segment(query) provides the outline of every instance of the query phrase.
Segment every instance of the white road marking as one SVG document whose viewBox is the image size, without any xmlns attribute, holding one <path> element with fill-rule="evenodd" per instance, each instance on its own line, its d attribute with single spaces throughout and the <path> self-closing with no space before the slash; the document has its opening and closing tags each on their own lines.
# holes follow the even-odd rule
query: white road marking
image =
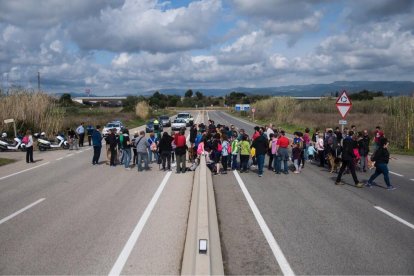
<svg viewBox="0 0 414 276">
<path fill-rule="evenodd" d="M 40 165 L 29 168 L 22 171 L 11 174 L 0 178 L 0 180 L 1 180 L 17 175 L 24 172 L 29 171 L 42 166 L 49 164 L 51 162 L 47 162 L 45 163 L 44 163 Z"/>
<path fill-rule="evenodd" d="M 168 180 L 171 175 L 171 172 L 168 172 L 165 176 L 161 183 L 144 212 L 138 223 L 132 233 L 119 256 L 108 275 L 120 275 L 122 271 L 124 266 L 128 259 L 148 219 L 164 188 L 166 185 Z"/>
<path fill-rule="evenodd" d="M 412 181 L 414 181 L 414 179 L 409 179 Z"/>
<path fill-rule="evenodd" d="M 234 174 L 245 197 L 259 225 L 273 253 L 284 275 L 295 275 L 293 271 L 283 253 L 267 225 L 251 196 L 244 184 L 240 176 L 237 171 L 233 171 Z"/>
<path fill-rule="evenodd" d="M 16 216 L 25 211 L 36 205 L 41 202 L 45 200 L 45 198 L 42 198 L 33 203 L 12 214 L 7 217 L 0 220 L 0 225 Z"/>
<path fill-rule="evenodd" d="M 384 209 L 378 206 L 375 206 L 373 207 L 380 211 L 391 217 L 400 222 L 413 229 L 414 229 L 414 225 L 399 217 Z"/>
<path fill-rule="evenodd" d="M 55 160 L 57 160 L 58 161 L 64 159 L 66 157 L 62 157 Z"/>
<path fill-rule="evenodd" d="M 74 155 L 73 152 L 72 154 L 69 154 L 65 157 L 69 157 Z"/>
<path fill-rule="evenodd" d="M 402 177 L 403 177 L 403 175 L 390 171 L 389 172 L 389 173 Z"/>
</svg>

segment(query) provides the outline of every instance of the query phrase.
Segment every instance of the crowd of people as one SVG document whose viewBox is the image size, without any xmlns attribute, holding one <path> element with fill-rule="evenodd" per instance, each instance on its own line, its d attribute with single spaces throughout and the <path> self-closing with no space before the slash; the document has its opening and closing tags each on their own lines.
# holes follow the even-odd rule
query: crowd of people
<svg viewBox="0 0 414 276">
<path fill-rule="evenodd" d="M 214 175 L 226 174 L 228 170 L 237 170 L 241 173 L 256 171 L 259 177 L 263 176 L 265 168 L 276 174 L 299 174 L 304 169 L 307 161 L 329 169 L 331 173 L 338 173 L 335 184 L 342 185 L 342 177 L 344 173 L 351 173 L 356 187 L 360 188 L 364 186 L 357 177 L 356 169 L 363 173 L 375 167 L 375 172 L 365 185 L 370 187 L 377 176 L 383 174 L 388 190 L 396 189 L 390 184 L 387 165 L 389 160 L 388 142 L 379 126 L 375 129 L 373 140 L 369 135 L 369 130 L 357 131 L 355 126 L 345 130 L 327 128 L 323 131 L 317 129 L 311 134 L 310 129 L 294 132 L 293 137 L 289 138 L 284 130 L 275 128 L 270 124 L 263 127 L 255 126 L 252 134 L 248 135 L 244 129 L 238 129 L 233 125 L 229 126 L 218 124 L 209 119 L 208 124 L 194 124 L 189 131 L 189 143 L 187 147 L 186 129 L 184 128 L 177 132 L 150 133 L 148 138 L 144 131 L 134 133 L 132 137 L 126 128 L 119 136 L 113 131 L 105 138 L 107 146 L 107 159 L 110 166 L 122 165 L 129 171 L 133 165 L 137 167 L 138 171 L 150 170 L 149 164 L 156 162 L 161 170 L 168 171 L 175 165 L 177 173 L 184 173 L 189 169 L 194 170 L 199 163 L 199 159 L 202 155 L 206 156 L 207 165 Z M 93 145 L 99 144 L 98 139 L 99 128 L 92 135 Z M 96 150 L 93 164 L 97 164 L 97 159 L 98 150 Z M 187 168 L 187 155 L 191 165 Z"/>
</svg>

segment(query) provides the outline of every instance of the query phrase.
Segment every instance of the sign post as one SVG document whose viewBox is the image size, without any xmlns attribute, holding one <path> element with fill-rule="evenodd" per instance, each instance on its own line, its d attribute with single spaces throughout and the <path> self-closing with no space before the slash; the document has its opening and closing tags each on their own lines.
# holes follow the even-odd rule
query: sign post
<svg viewBox="0 0 414 276">
<path fill-rule="evenodd" d="M 14 129 L 15 138 L 16 136 L 17 138 L 17 133 L 15 121 L 14 119 L 8 119 L 4 120 L 5 125 L 6 124 L 11 123 L 13 123 Z"/>
<path fill-rule="evenodd" d="M 254 122 L 254 116 L 256 109 L 254 108 L 251 109 L 252 113 L 252 118 Z"/>
<path fill-rule="evenodd" d="M 338 110 L 343 120 L 342 119 L 339 123 L 341 124 L 342 128 L 342 133 L 344 129 L 344 126 L 347 122 L 344 120 L 346 116 L 349 112 L 352 106 L 352 103 L 346 91 L 344 90 L 340 95 L 337 100 L 336 103 L 336 107 Z"/>
</svg>

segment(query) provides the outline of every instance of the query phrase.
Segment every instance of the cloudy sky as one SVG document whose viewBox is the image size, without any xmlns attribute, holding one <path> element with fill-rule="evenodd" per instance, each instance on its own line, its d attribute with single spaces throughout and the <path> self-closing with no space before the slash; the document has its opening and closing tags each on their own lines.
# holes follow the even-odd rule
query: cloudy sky
<svg viewBox="0 0 414 276">
<path fill-rule="evenodd" d="M 326 83 L 341 80 L 414 80 L 414 0 L 201 0 L 197 1 L 179 0 L 0 0 L 0 67 L 1 85 L 2 89 L 15 85 L 37 89 L 37 72 L 40 72 L 42 89 L 51 93 L 62 92 L 85 92 L 86 88 L 99 95 L 133 94 L 165 88 L 193 88 L 267 87 L 294 84 Z"/>
</svg>

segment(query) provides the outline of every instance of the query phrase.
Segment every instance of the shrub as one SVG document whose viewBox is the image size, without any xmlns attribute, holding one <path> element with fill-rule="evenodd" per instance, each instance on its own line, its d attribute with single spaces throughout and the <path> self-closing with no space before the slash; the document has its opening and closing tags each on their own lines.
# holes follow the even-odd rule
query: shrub
<svg viewBox="0 0 414 276">
<path fill-rule="evenodd" d="M 140 118 L 143 119 L 147 119 L 149 117 L 150 113 L 150 107 L 146 101 L 142 101 L 138 103 L 137 104 L 135 110 L 136 115 Z"/>
</svg>

